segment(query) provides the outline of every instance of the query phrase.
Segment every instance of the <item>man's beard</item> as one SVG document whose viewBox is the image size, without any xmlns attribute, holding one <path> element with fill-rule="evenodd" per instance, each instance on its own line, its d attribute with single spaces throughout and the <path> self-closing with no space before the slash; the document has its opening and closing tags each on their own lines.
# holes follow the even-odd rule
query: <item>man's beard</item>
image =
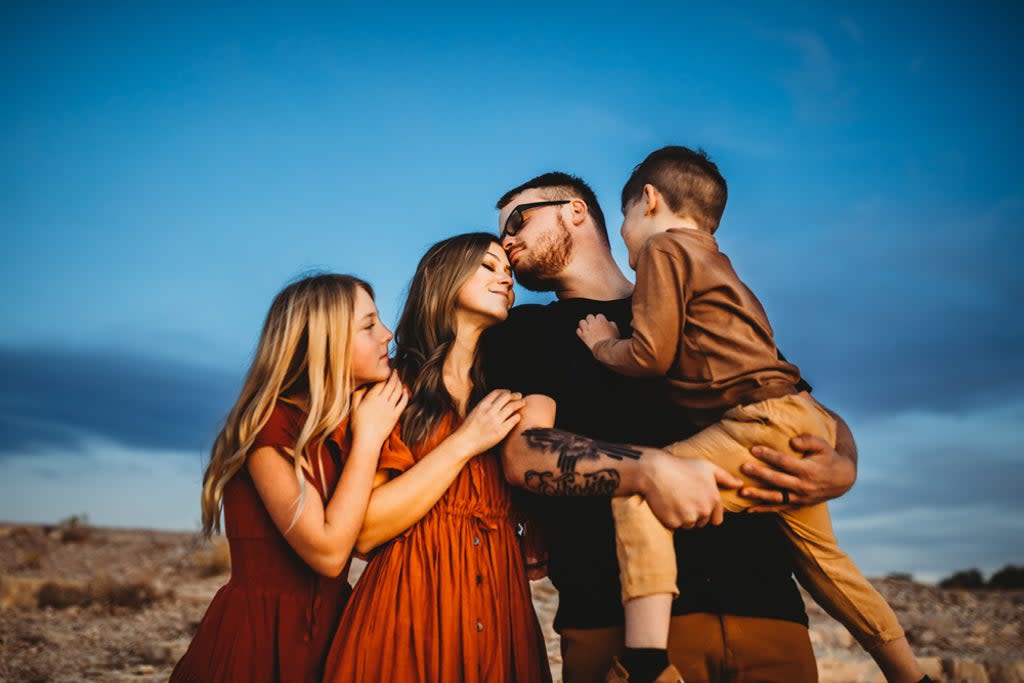
<svg viewBox="0 0 1024 683">
<path fill-rule="evenodd" d="M 515 267 L 515 275 L 518 283 L 528 290 L 536 292 L 554 291 L 557 287 L 557 277 L 569 263 L 573 244 L 572 236 L 562 216 L 558 216 L 559 230 L 538 241 L 528 252 L 528 261 Z"/>
</svg>

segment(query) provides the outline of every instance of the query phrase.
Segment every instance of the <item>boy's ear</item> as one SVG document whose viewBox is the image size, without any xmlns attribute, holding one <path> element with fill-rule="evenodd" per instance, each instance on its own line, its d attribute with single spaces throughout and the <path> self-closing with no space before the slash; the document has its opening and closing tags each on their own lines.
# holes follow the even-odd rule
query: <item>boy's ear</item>
<svg viewBox="0 0 1024 683">
<path fill-rule="evenodd" d="M 663 200 L 658 190 L 652 184 L 644 184 L 642 200 L 645 205 L 645 215 L 649 216 L 653 215 L 658 211 Z"/>
</svg>

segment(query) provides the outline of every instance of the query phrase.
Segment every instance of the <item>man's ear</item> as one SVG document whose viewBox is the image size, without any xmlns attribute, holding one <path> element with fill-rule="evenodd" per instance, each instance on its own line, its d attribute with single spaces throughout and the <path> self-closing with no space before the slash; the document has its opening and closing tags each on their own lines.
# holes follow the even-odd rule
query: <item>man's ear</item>
<svg viewBox="0 0 1024 683">
<path fill-rule="evenodd" d="M 575 198 L 570 201 L 569 205 L 571 212 L 573 226 L 578 226 L 583 224 L 589 214 L 589 210 L 586 202 L 579 198 Z"/>
<path fill-rule="evenodd" d="M 643 190 L 642 200 L 645 204 L 645 216 L 653 216 L 662 206 L 664 200 L 659 191 L 652 185 L 648 183 L 644 185 Z"/>
</svg>

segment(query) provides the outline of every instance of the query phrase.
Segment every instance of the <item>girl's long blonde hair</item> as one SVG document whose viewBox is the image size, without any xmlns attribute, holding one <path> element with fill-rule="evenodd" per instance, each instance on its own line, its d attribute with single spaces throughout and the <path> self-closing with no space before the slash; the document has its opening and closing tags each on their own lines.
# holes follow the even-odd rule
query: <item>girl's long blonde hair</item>
<svg viewBox="0 0 1024 683">
<path fill-rule="evenodd" d="M 306 488 L 303 468 L 312 470 L 311 452 L 316 453 L 349 412 L 353 383 L 350 365 L 350 349 L 355 301 L 359 287 L 373 297 L 373 291 L 369 284 L 355 277 L 336 274 L 321 274 L 303 278 L 289 285 L 276 296 L 267 315 L 253 361 L 239 395 L 212 447 L 210 461 L 205 471 L 201 504 L 204 536 L 219 530 L 224 489 L 232 477 L 243 467 L 257 435 L 268 421 L 276 402 L 280 400 L 296 405 L 306 413 L 306 420 L 293 447 L 295 472 L 300 488 L 295 519 L 302 510 Z M 323 480 L 322 464 L 316 459 Z"/>
</svg>

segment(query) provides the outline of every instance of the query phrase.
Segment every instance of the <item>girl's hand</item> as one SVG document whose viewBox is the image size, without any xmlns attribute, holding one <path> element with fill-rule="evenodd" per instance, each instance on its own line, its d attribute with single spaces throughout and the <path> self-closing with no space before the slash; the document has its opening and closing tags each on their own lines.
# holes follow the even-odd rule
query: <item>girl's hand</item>
<svg viewBox="0 0 1024 683">
<path fill-rule="evenodd" d="M 594 315 L 592 314 L 587 316 L 578 323 L 577 334 L 583 341 L 589 349 L 593 350 L 596 344 L 606 340 L 617 339 L 621 336 L 617 325 L 601 314 Z"/>
<path fill-rule="evenodd" d="M 377 451 L 391 433 L 408 401 L 408 394 L 398 377 L 398 373 L 392 370 L 387 380 L 375 384 L 368 388 L 362 388 L 353 393 L 350 424 L 353 434 L 353 441 L 359 440 L 371 445 Z"/>
<path fill-rule="evenodd" d="M 484 452 L 501 442 L 505 437 L 520 420 L 519 411 L 526 405 L 521 393 L 500 389 L 491 392 L 474 407 L 458 430 L 467 441 L 473 456 Z"/>
</svg>

